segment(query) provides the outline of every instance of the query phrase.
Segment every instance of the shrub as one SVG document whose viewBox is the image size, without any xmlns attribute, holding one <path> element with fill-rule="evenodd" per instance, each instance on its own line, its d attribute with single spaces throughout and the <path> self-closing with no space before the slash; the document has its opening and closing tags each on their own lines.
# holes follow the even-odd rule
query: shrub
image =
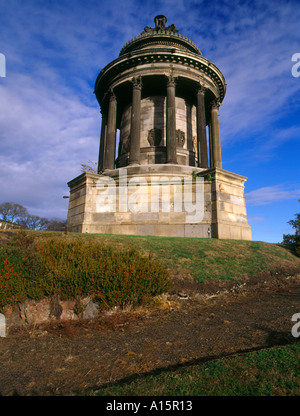
<svg viewBox="0 0 300 416">
<path fill-rule="evenodd" d="M 9 260 L 8 259 L 4 259 L 2 271 L 1 269 L 0 274 L 0 307 L 4 305 L 9 302 L 13 302 L 14 298 L 13 293 L 13 286 L 11 282 L 19 279 L 20 275 L 21 274 L 16 271 L 15 272 L 14 266 L 10 264 Z"/>
<path fill-rule="evenodd" d="M 99 302 L 101 309 L 129 304 L 136 305 L 147 302 L 154 296 L 170 289 L 170 280 L 167 270 L 157 261 L 144 256 L 135 249 L 118 249 L 95 241 L 91 242 L 63 237 L 40 239 L 31 237 L 25 232 L 20 232 L 7 245 L 0 248 L 0 308 L 9 303 L 20 302 L 26 298 L 39 299 L 44 296 L 59 294 L 62 299 L 75 298 L 79 296 L 92 295 Z"/>
<path fill-rule="evenodd" d="M 300 234 L 296 235 L 298 234 L 293 235 L 291 234 L 284 234 L 283 237 L 283 242 L 280 244 L 284 247 L 289 250 L 295 255 L 299 257 L 300 257 Z"/>
<path fill-rule="evenodd" d="M 35 251 L 34 244 L 34 239 L 21 232 L 12 238 L 9 244 L 0 248 L 0 279 L 3 285 L 4 279 L 7 282 L 9 289 L 2 291 L 2 296 L 0 300 L 0 308 L 9 303 L 14 303 L 24 301 L 27 297 L 35 299 L 39 299 L 44 296 L 43 285 L 43 279 L 42 277 L 45 271 L 45 260 Z"/>
</svg>

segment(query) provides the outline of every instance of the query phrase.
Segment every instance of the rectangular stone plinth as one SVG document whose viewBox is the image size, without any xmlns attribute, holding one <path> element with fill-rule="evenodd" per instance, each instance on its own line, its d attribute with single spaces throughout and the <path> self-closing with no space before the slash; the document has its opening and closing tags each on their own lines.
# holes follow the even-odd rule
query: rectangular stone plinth
<svg viewBox="0 0 300 416">
<path fill-rule="evenodd" d="M 202 173 L 211 178 L 211 193 L 212 215 L 212 233 L 213 237 L 223 239 L 230 239 L 251 240 L 251 229 L 247 221 L 247 216 L 244 191 L 244 184 L 247 178 L 243 176 L 218 168 L 208 170 L 204 173 Z"/>
<path fill-rule="evenodd" d="M 251 240 L 251 230 L 247 222 L 244 192 L 244 183 L 246 178 L 218 168 L 205 170 L 171 165 L 161 165 L 159 169 L 155 165 L 145 168 L 136 167 L 126 170 L 126 178 L 120 175 L 121 170 L 117 169 L 102 175 L 86 173 L 69 182 L 70 192 L 68 219 L 68 231 L 73 232 L 104 233 L 136 235 L 148 235 L 182 237 L 245 239 Z"/>
</svg>

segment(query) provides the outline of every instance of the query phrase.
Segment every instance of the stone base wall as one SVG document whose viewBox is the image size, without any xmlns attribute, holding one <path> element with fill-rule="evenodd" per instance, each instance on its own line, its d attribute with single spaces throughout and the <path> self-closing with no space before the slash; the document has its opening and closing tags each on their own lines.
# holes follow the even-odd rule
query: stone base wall
<svg viewBox="0 0 300 416">
<path fill-rule="evenodd" d="M 70 192 L 68 219 L 68 232 L 106 233 L 136 235 L 149 235 L 175 237 L 187 237 L 240 239 L 251 240 L 251 230 L 247 222 L 244 189 L 245 177 L 217 168 L 205 170 L 188 166 L 172 165 L 149 165 L 126 168 L 126 178 L 120 176 L 121 169 L 112 170 L 101 175 L 86 173 L 69 182 Z M 183 184 L 188 184 L 184 190 Z M 139 185 L 135 186 L 135 179 Z M 192 207 L 195 211 L 188 211 Z"/>
<path fill-rule="evenodd" d="M 57 296 L 37 300 L 27 299 L 25 302 L 14 305 L 8 305 L 4 307 L 3 315 L 4 315 L 7 330 L 14 327 L 22 327 L 45 323 L 54 322 L 71 321 L 81 319 L 94 319 L 100 312 L 98 304 L 94 302 L 90 296 L 85 297 L 79 300 L 70 299 L 68 300 L 62 300 Z"/>
<path fill-rule="evenodd" d="M 228 239 L 251 240 L 252 238 L 251 229 L 247 221 L 247 216 L 244 191 L 244 185 L 246 178 L 242 176 L 222 169 L 216 168 L 205 171 L 206 176 L 212 176 L 211 187 L 212 221 L 212 233 L 215 238 Z"/>
</svg>

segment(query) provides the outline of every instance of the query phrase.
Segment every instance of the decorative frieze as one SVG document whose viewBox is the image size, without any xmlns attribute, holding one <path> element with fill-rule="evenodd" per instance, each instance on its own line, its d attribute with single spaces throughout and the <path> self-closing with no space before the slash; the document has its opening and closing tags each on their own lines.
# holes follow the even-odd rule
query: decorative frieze
<svg viewBox="0 0 300 416">
<path fill-rule="evenodd" d="M 170 48 L 163 48 L 164 43 L 162 40 L 160 48 L 160 52 L 155 51 L 141 50 L 135 52 L 136 56 L 124 58 L 118 58 L 101 71 L 95 85 L 95 90 L 98 99 L 101 103 L 106 90 L 102 90 L 101 85 L 105 85 L 108 81 L 121 73 L 137 66 L 138 65 L 142 71 L 143 70 L 143 66 L 159 62 L 162 63 L 169 63 L 181 65 L 192 69 L 197 72 L 198 71 L 207 77 L 217 89 L 217 93 L 221 101 L 225 97 L 226 85 L 225 80 L 222 74 L 215 65 L 211 64 L 209 67 L 207 60 L 201 56 L 190 56 L 184 61 L 184 56 L 182 56 L 182 52 L 178 51 L 178 45 L 174 44 L 169 46 L 174 48 L 174 52 L 170 52 Z"/>
</svg>

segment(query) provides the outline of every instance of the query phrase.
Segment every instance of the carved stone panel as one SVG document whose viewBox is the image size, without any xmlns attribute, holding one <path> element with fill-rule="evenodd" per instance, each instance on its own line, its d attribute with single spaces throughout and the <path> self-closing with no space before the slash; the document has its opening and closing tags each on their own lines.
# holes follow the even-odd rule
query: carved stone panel
<svg viewBox="0 0 300 416">
<path fill-rule="evenodd" d="M 153 128 L 148 131 L 148 141 L 150 145 L 151 146 L 160 146 L 162 141 L 162 131 L 161 129 Z"/>
<path fill-rule="evenodd" d="M 184 146 L 185 140 L 185 132 L 184 132 L 180 130 L 176 130 L 176 140 L 177 146 L 182 148 Z"/>
</svg>

